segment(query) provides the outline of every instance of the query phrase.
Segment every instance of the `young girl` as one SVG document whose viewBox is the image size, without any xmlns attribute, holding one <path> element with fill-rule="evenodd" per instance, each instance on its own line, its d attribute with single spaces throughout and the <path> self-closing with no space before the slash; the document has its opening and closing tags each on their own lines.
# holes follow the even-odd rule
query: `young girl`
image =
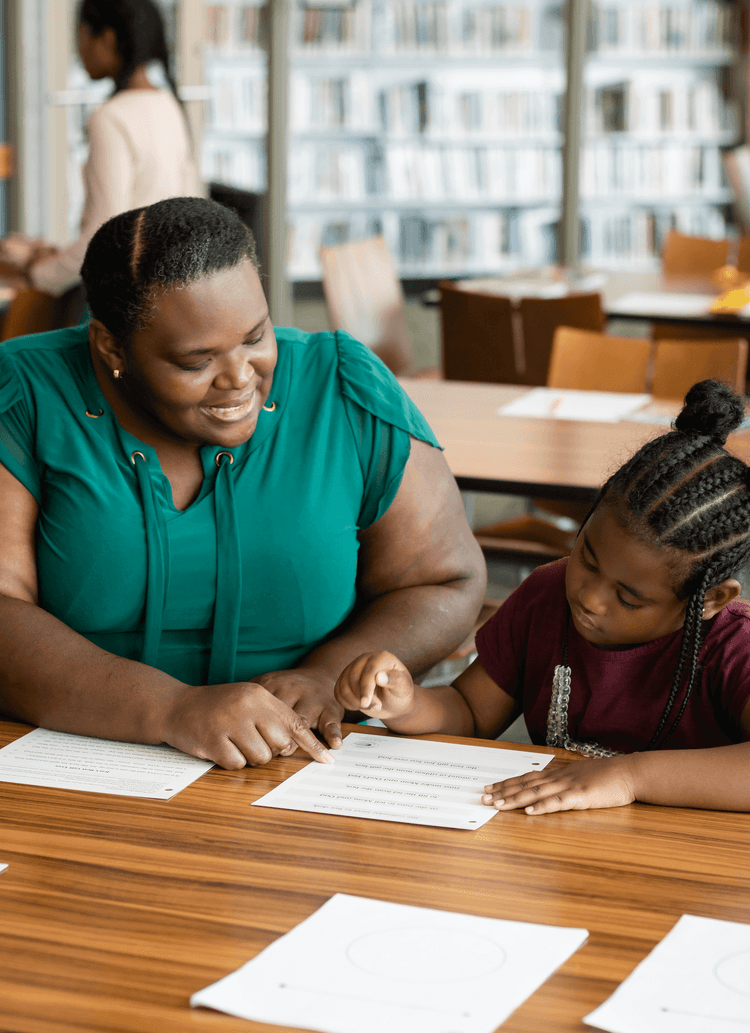
<svg viewBox="0 0 750 1033">
<path fill-rule="evenodd" d="M 528 814 L 623 805 L 635 800 L 668 805 L 750 811 L 750 615 L 736 576 L 750 559 L 750 469 L 721 446 L 743 419 L 743 402 L 721 383 L 707 380 L 692 387 L 673 431 L 646 444 L 606 482 L 580 532 L 570 558 L 536 569 L 477 634 L 478 659 L 449 686 L 427 689 L 414 684 L 402 662 L 387 652 L 365 654 L 350 664 L 337 680 L 336 695 L 342 706 L 382 719 L 390 729 L 405 734 L 438 733 L 495 738 L 523 711 L 533 742 L 573 750 L 591 759 L 571 764 L 554 761 L 545 769 L 486 786 L 482 801 L 501 810 L 524 808 Z"/>
</svg>

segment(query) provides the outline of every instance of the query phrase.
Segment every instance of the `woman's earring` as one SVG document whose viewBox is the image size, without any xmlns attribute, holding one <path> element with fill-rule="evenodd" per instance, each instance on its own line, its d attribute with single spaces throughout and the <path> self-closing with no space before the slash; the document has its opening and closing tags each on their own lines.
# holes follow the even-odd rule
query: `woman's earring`
<svg viewBox="0 0 750 1033">
<path fill-rule="evenodd" d="M 113 371 L 113 375 L 114 379 L 120 379 L 122 375 L 120 370 L 118 369 L 114 369 Z"/>
</svg>

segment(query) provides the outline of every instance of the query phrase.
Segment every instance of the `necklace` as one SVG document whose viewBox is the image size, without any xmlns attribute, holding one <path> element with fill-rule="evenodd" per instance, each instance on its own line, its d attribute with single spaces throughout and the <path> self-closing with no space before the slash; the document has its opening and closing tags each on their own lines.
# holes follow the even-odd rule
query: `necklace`
<svg viewBox="0 0 750 1033">
<path fill-rule="evenodd" d="M 563 647 L 562 664 L 556 666 L 554 670 L 551 698 L 547 721 L 547 733 L 546 742 L 548 746 L 562 748 L 592 758 L 604 758 L 619 755 L 617 751 L 610 750 L 592 741 L 575 741 L 568 736 L 568 710 L 571 688 L 571 670 L 568 664 L 568 646 L 570 610 L 566 604 L 566 612 Z"/>
</svg>

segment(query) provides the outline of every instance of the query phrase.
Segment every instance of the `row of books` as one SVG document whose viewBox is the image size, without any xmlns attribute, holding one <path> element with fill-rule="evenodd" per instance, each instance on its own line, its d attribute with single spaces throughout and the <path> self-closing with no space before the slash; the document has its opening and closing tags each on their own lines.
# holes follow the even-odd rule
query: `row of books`
<svg viewBox="0 0 750 1033">
<path fill-rule="evenodd" d="M 204 136 L 201 152 L 201 177 L 205 183 L 216 182 L 254 192 L 264 192 L 266 185 L 266 153 L 263 141 L 223 141 Z"/>
<path fill-rule="evenodd" d="M 458 200 L 484 200 L 510 205 L 560 197 L 561 191 L 561 157 L 557 148 L 421 146 L 395 144 L 362 146 L 351 144 L 331 146 L 298 142 L 292 146 L 289 165 L 289 199 L 291 203 L 344 201 L 393 202 L 454 202 Z"/>
<path fill-rule="evenodd" d="M 684 56 L 700 55 L 719 51 L 731 55 L 736 51 L 739 38 L 739 4 L 729 0 L 702 0 L 698 3 L 634 3 L 628 0 L 615 3 L 594 2 L 590 13 L 588 37 L 588 45 L 591 50 L 609 54 L 669 53 Z"/>
<path fill-rule="evenodd" d="M 321 77 L 297 73 L 293 75 L 290 110 L 292 132 L 303 132 L 310 129 L 344 129 L 394 137 L 421 137 L 460 138 L 469 135 L 492 137 L 551 136 L 561 129 L 562 94 L 550 90 L 481 88 L 450 82 L 444 84 L 426 79 L 378 86 L 377 78 L 361 71 L 355 71 L 345 76 Z"/>
<path fill-rule="evenodd" d="M 452 2 L 448 0 L 386 0 L 382 43 L 385 51 L 431 52 L 461 54 L 523 53 L 544 50 L 561 51 L 563 28 L 562 10 L 558 4 L 551 2 L 524 3 L 512 2 L 490 2 L 478 3 L 467 0 Z"/>
<path fill-rule="evenodd" d="M 261 69 L 217 65 L 210 69 L 208 77 L 210 84 L 209 129 L 249 133 L 265 133 L 267 122 L 267 80 Z"/>
<path fill-rule="evenodd" d="M 559 198 L 562 188 L 560 151 L 553 147 L 441 147 L 388 144 L 385 149 L 387 176 L 386 194 L 398 200 L 435 200 L 482 199 L 509 204 Z"/>
<path fill-rule="evenodd" d="M 628 265 L 647 265 L 659 257 L 667 233 L 673 228 L 690 235 L 721 238 L 727 235 L 726 219 L 721 209 L 710 206 L 677 207 L 673 212 L 659 212 L 640 209 L 631 211 L 607 211 L 591 213 L 582 220 L 583 238 L 583 258 L 591 265 L 599 266 Z"/>
<path fill-rule="evenodd" d="M 266 46 L 266 25 L 263 8 L 263 0 L 258 3 L 240 3 L 206 4 L 204 10 L 204 40 L 209 47 L 220 49 L 227 48 L 242 50 L 254 50 Z"/>
<path fill-rule="evenodd" d="M 563 35 L 562 5 L 551 2 L 477 2 L 473 0 L 379 0 L 344 0 L 335 4 L 298 1 L 293 7 L 291 37 L 294 46 L 304 51 L 370 52 L 374 37 L 385 52 L 420 51 L 456 53 L 486 53 L 561 50 Z M 704 0 L 699 3 L 594 3 L 591 8 L 587 42 L 591 51 L 610 54 L 674 53 L 691 56 L 720 52 L 734 54 L 738 38 L 738 5 L 730 0 Z M 249 49 L 265 46 L 264 0 L 232 2 L 205 6 L 205 40 L 210 47 Z"/>
<path fill-rule="evenodd" d="M 464 215 L 383 215 L 379 220 L 355 215 L 348 218 L 327 219 L 318 215 L 297 216 L 291 221 L 288 242 L 288 267 L 292 279 L 320 279 L 318 255 L 321 246 L 329 246 L 382 232 L 404 276 L 416 278 L 465 273 L 499 273 L 526 263 L 545 264 L 555 260 L 559 211 L 551 207 L 527 212 L 482 211 Z"/>
<path fill-rule="evenodd" d="M 606 141 L 602 143 L 593 142 L 584 148 L 581 167 L 581 193 L 584 198 L 619 196 L 635 199 L 639 197 L 662 197 L 666 200 L 699 194 L 716 196 L 726 189 L 719 147 L 671 143 L 642 145 L 630 143 Z"/>
<path fill-rule="evenodd" d="M 592 135 L 608 133 L 628 132 L 654 136 L 667 134 L 738 135 L 740 117 L 739 104 L 726 96 L 718 75 L 709 73 L 700 76 L 696 81 L 679 83 L 626 81 L 611 84 L 587 91 L 585 116 L 587 134 Z"/>
<path fill-rule="evenodd" d="M 294 45 L 305 50 L 361 51 L 366 53 L 370 48 L 372 21 L 372 10 L 370 0 L 357 0 L 353 2 L 343 2 L 317 6 L 313 3 L 298 3 L 293 7 L 291 37 Z"/>
</svg>

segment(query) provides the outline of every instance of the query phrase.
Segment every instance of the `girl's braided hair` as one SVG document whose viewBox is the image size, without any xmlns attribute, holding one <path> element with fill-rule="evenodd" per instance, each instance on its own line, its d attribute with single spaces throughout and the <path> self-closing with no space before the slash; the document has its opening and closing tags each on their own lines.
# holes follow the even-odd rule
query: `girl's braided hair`
<svg viewBox="0 0 750 1033">
<path fill-rule="evenodd" d="M 671 551 L 678 581 L 674 589 L 679 599 L 687 599 L 680 656 L 664 711 L 647 749 L 662 747 L 680 722 L 696 681 L 703 626 L 702 617 L 706 591 L 737 574 L 750 562 L 750 468 L 723 448 L 728 435 L 739 427 L 744 417 L 744 402 L 724 384 L 710 379 L 692 386 L 672 431 L 646 444 L 605 483 L 593 508 L 602 503 L 608 504 L 629 534 L 652 545 Z M 664 731 L 674 708 L 686 666 L 689 677 L 679 710 L 668 730 Z M 685 554 L 683 564 L 679 553 Z"/>
<path fill-rule="evenodd" d="M 251 233 L 234 211 L 205 198 L 177 197 L 117 215 L 99 228 L 89 243 L 81 270 L 81 275 L 92 314 L 108 329 L 118 343 L 127 347 L 133 333 L 147 328 L 155 299 L 167 290 L 184 288 L 202 278 L 235 266 L 247 258 L 257 268 L 255 244 Z"/>
<path fill-rule="evenodd" d="M 159 8 L 152 0 L 82 0 L 78 12 L 78 22 L 87 25 L 94 36 L 99 36 L 107 27 L 114 30 L 117 42 L 117 50 L 122 62 L 121 67 L 115 79 L 114 94 L 125 88 L 136 67 L 157 60 L 163 65 L 165 76 L 175 96 L 180 103 L 166 40 L 164 24 Z"/>
</svg>

